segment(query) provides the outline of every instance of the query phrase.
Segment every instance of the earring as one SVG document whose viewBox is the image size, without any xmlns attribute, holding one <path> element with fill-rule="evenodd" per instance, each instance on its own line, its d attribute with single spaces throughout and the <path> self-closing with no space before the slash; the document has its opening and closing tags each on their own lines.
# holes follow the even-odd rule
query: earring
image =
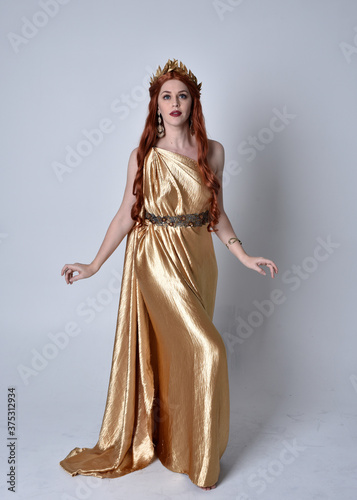
<svg viewBox="0 0 357 500">
<path fill-rule="evenodd" d="M 191 115 L 190 114 L 189 121 L 189 126 L 190 132 L 192 136 L 195 135 L 194 126 L 193 128 L 193 123 Z"/>
<path fill-rule="evenodd" d="M 157 112 L 158 116 L 157 134 L 158 139 L 164 137 L 165 133 L 165 129 L 162 123 L 161 115 L 159 111 Z"/>
</svg>

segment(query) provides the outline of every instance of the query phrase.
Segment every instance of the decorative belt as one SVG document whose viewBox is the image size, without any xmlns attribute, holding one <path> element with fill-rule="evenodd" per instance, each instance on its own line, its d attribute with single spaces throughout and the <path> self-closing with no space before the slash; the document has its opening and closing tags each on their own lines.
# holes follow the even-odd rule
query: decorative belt
<svg viewBox="0 0 357 500">
<path fill-rule="evenodd" d="M 145 219 L 149 220 L 152 223 L 161 226 L 184 227 L 194 227 L 201 226 L 209 222 L 209 210 L 199 213 L 179 215 L 177 216 L 168 216 L 170 215 L 161 216 L 155 215 L 145 211 Z"/>
</svg>

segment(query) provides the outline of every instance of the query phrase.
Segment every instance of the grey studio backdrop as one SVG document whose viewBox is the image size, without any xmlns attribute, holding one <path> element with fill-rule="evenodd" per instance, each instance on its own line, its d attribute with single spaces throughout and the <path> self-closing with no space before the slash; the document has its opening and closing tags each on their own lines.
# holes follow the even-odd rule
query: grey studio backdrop
<svg viewBox="0 0 357 500">
<path fill-rule="evenodd" d="M 123 197 L 129 153 L 137 146 L 147 113 L 149 76 L 170 57 L 182 60 L 202 82 L 202 102 L 209 137 L 220 141 L 227 151 L 224 184 L 225 208 L 247 253 L 274 259 L 280 271 L 274 280 L 244 268 L 214 235 L 219 274 L 214 322 L 225 341 L 229 365 L 231 396 L 231 439 L 222 462 L 227 485 L 210 494 L 216 498 L 276 498 L 280 486 L 286 498 L 351 498 L 355 480 L 350 473 L 356 439 L 357 388 L 354 254 L 356 250 L 355 213 L 356 156 L 357 6 L 354 0 L 298 1 L 270 0 L 175 1 L 53 0 L 1 1 L 2 110 L 0 259 L 2 292 L 1 415 L 7 414 L 7 388 L 16 388 L 16 498 L 105 498 L 125 487 L 135 497 L 172 498 L 185 492 L 187 499 L 202 493 L 181 475 L 173 475 L 157 464 L 157 477 L 175 481 L 175 491 L 163 490 L 153 483 L 149 492 L 143 485 L 152 478 L 146 470 L 136 474 L 134 484 L 129 476 L 111 482 L 70 477 L 57 464 L 74 446 L 93 446 L 98 438 L 108 385 L 125 245 L 125 240 L 96 276 L 68 287 L 59 273 L 64 263 L 91 262 Z M 8 426 L 2 418 L 1 482 L 8 496 Z M 269 479 L 259 475 L 259 468 L 273 458 L 282 465 Z M 283 446 L 295 446 L 294 463 L 287 465 L 278 459 Z M 338 465 L 325 461 L 332 445 Z"/>
</svg>

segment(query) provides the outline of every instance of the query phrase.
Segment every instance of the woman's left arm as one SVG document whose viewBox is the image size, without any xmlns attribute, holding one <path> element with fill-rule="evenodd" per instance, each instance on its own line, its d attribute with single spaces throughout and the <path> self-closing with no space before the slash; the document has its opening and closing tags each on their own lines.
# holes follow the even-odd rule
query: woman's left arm
<svg viewBox="0 0 357 500">
<path fill-rule="evenodd" d="M 209 157 L 209 163 L 212 169 L 215 173 L 221 185 L 221 188 L 218 195 L 218 204 L 220 212 L 219 222 L 215 227 L 217 230 L 216 234 L 221 241 L 228 247 L 229 251 L 237 257 L 246 267 L 254 270 L 262 275 L 266 275 L 266 271 L 259 266 L 267 266 L 270 270 L 271 277 L 274 278 L 274 273 L 278 273 L 278 269 L 275 263 L 271 260 L 261 257 L 257 257 L 249 256 L 244 250 L 234 231 L 230 221 L 224 209 L 223 198 L 223 190 L 222 186 L 224 162 L 224 149 L 222 145 L 216 141 L 210 140 Z"/>
</svg>

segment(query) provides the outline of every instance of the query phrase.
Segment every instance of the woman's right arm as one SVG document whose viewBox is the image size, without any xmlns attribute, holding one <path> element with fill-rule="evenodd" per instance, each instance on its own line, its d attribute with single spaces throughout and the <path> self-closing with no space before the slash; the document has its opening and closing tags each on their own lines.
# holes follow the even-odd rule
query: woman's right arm
<svg viewBox="0 0 357 500">
<path fill-rule="evenodd" d="M 90 264 L 85 264 L 77 263 L 64 265 L 61 271 L 61 275 L 64 275 L 67 284 L 71 284 L 75 281 L 92 276 L 100 269 L 104 262 L 108 259 L 128 233 L 135 223 L 131 216 L 131 209 L 136 199 L 132 192 L 137 169 L 137 148 L 132 151 L 129 159 L 126 185 L 122 202 L 118 211 L 111 222 L 109 226 L 103 241 L 95 258 Z M 72 275 L 75 271 L 79 274 Z"/>
</svg>

